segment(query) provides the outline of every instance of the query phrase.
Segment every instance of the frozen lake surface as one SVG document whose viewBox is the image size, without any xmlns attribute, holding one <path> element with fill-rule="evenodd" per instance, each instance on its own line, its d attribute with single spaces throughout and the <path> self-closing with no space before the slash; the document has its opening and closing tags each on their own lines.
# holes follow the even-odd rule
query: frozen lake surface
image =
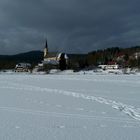
<svg viewBox="0 0 140 140">
<path fill-rule="evenodd" d="M 2 74 L 0 76 L 0 140 L 5 140 L 73 140 L 140 140 L 140 75 L 28 75 L 20 74 L 16 75 Z"/>
</svg>

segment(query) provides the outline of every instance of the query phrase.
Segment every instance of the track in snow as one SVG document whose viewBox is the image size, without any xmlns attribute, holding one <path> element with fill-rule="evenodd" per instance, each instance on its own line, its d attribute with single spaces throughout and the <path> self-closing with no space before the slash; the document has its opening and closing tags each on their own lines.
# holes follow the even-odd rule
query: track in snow
<svg viewBox="0 0 140 140">
<path fill-rule="evenodd" d="M 108 99 L 101 97 L 91 96 L 81 93 L 69 91 L 57 89 L 46 88 L 34 86 L 27 85 L 25 84 L 12 83 L 6 82 L 8 83 L 12 86 L 1 86 L 0 88 L 2 89 L 19 90 L 29 91 L 36 92 L 42 92 L 46 94 L 46 93 L 50 93 L 61 94 L 67 96 L 71 96 L 75 98 L 81 98 L 85 100 L 88 100 L 96 102 L 107 105 L 126 114 L 130 116 L 132 118 L 136 120 L 140 121 L 140 108 L 137 108 L 133 106 L 129 105 L 123 103 Z M 90 117 L 89 115 L 88 117 Z"/>
</svg>

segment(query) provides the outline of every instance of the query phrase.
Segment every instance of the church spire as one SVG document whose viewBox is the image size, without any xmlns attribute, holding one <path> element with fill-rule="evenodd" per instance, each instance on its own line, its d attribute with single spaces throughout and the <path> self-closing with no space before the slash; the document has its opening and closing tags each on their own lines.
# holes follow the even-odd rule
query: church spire
<svg viewBox="0 0 140 140">
<path fill-rule="evenodd" d="M 44 50 L 44 58 L 46 58 L 48 54 L 48 44 L 46 39 L 46 42 Z"/>
<path fill-rule="evenodd" d="M 48 50 L 48 44 L 46 39 L 45 49 L 46 47 Z"/>
</svg>

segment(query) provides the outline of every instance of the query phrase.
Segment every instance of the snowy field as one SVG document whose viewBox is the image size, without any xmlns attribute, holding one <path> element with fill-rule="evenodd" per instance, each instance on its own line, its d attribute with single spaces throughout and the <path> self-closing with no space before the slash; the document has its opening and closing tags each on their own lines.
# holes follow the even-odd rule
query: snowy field
<svg viewBox="0 0 140 140">
<path fill-rule="evenodd" d="M 0 74 L 0 140 L 140 140 L 140 75 L 75 75 L 44 75 L 4 74 Z"/>
</svg>

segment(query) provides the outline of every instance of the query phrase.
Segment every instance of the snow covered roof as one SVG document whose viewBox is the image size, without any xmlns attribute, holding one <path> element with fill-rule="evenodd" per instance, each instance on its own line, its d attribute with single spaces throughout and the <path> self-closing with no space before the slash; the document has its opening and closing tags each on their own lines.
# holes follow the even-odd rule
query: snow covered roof
<svg viewBox="0 0 140 140">
<path fill-rule="evenodd" d="M 47 64 L 58 65 L 59 64 L 57 60 L 52 60 L 46 59 L 48 60 L 43 61 L 43 64 Z"/>
<path fill-rule="evenodd" d="M 31 64 L 29 63 L 19 63 L 16 65 L 16 69 L 18 67 L 31 67 Z"/>
<path fill-rule="evenodd" d="M 60 53 L 57 55 L 57 59 L 60 59 L 63 54 L 64 56 L 65 57 L 63 58 L 68 59 L 68 57 L 66 53 Z"/>
</svg>

